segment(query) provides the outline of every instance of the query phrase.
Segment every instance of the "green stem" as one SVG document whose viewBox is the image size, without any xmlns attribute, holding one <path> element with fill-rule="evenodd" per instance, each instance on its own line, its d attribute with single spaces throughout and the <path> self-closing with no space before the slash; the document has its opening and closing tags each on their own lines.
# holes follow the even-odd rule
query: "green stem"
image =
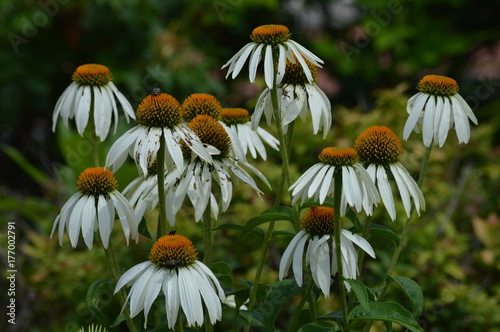
<svg viewBox="0 0 500 332">
<path fill-rule="evenodd" d="M 179 310 L 178 316 L 176 322 L 174 326 L 174 332 L 182 332 L 184 331 L 183 328 L 182 320 L 180 311 Z"/>
<path fill-rule="evenodd" d="M 280 146 L 280 152 L 282 160 L 282 171 L 276 195 L 274 206 L 279 206 L 283 200 L 283 192 L 287 183 L 291 185 L 291 179 L 289 167 L 289 154 L 290 150 L 289 145 L 290 141 L 286 140 L 281 123 L 281 115 L 280 106 L 278 100 L 278 91 L 276 81 L 276 77 L 274 77 L 273 83 L 273 87 L 270 92 L 273 110 L 273 115 L 275 119 L 277 134 Z M 271 220 L 262 245 L 260 258 L 250 295 L 248 309 L 252 310 L 255 304 L 257 293 L 257 291 L 264 265 L 266 261 L 268 248 L 272 238 L 275 222 Z M 277 60 L 276 54 L 273 54 L 273 60 Z M 248 331 L 248 324 L 245 329 Z M 293 135 L 293 131 L 289 133 Z"/>
<path fill-rule="evenodd" d="M 370 234 L 370 227 L 373 220 L 373 215 L 371 215 L 366 217 L 363 229 L 363 237 L 368 240 L 368 238 Z M 359 248 L 358 248 L 357 252 L 358 258 L 358 271 L 361 271 L 366 255 L 365 251 Z M 349 294 L 348 311 L 349 312 L 353 309 L 355 302 L 356 297 L 355 297 L 353 288 L 350 292 Z"/>
<path fill-rule="evenodd" d="M 404 226 L 400 237 L 400 241 L 393 254 L 392 260 L 390 265 L 387 271 L 386 276 L 392 276 L 393 273 L 397 265 L 398 260 L 402 251 L 406 244 L 411 226 L 411 224 L 415 210 L 415 207 L 413 206 L 410 211 L 409 217 L 407 219 Z M 418 187 L 421 188 L 428 169 L 430 157 L 433 145 L 432 142 L 429 147 L 427 147 L 424 157 L 422 161 L 421 168 L 417 182 Z M 377 298 L 377 302 L 382 302 L 385 298 L 389 285 L 385 277 L 383 286 Z M 369 322 L 363 331 L 367 332 L 370 331 L 373 322 Z"/>
<path fill-rule="evenodd" d="M 210 201 L 207 207 L 204 212 L 202 217 L 203 227 L 204 248 L 205 252 L 204 255 L 203 262 L 207 267 L 211 268 L 213 260 L 213 244 L 212 225 L 211 210 Z"/>
<path fill-rule="evenodd" d="M 334 177 L 334 230 L 335 252 L 337 264 L 337 275 L 339 284 L 340 296 L 340 301 L 342 314 L 344 325 L 343 331 L 349 331 L 350 329 L 347 313 L 347 304 L 346 289 L 344 285 L 343 268 L 342 264 L 341 241 L 340 233 L 341 231 L 341 217 L 340 217 L 342 189 L 342 173 L 338 172 L 335 172 Z"/>
<path fill-rule="evenodd" d="M 166 207 L 165 180 L 165 138 L 163 132 L 160 139 L 159 149 L 157 153 L 157 179 L 159 202 L 158 201 L 159 209 L 159 219 L 157 227 L 157 239 L 167 234 L 168 228 L 169 227 L 167 218 L 166 213 Z"/>
<path fill-rule="evenodd" d="M 291 331 L 297 331 L 297 325 L 299 321 L 302 309 L 306 301 L 309 301 L 311 314 L 311 320 L 312 322 L 316 321 L 316 313 L 315 302 L 313 301 L 312 290 L 314 283 L 311 276 L 309 271 L 308 275 L 307 286 L 304 295 L 298 305 L 295 311 L 292 321 L 288 330 Z"/>
<path fill-rule="evenodd" d="M 91 103 L 89 118 L 89 122 L 91 135 L 92 157 L 93 166 L 95 167 L 99 167 L 100 165 L 99 150 L 99 146 L 100 140 L 97 136 L 96 132 L 96 128 L 94 118 L 94 98 L 92 98 Z"/>
<path fill-rule="evenodd" d="M 110 238 L 108 245 L 108 248 L 104 248 L 105 253 L 108 266 L 112 274 L 115 284 L 121 276 L 121 273 L 117 258 Z M 135 326 L 127 308 L 124 308 L 124 313 L 126 317 L 126 323 L 128 327 L 130 332 L 136 332 L 137 330 Z M 126 299 L 126 295 L 123 288 L 118 291 L 117 296 L 121 306 L 124 307 Z"/>
</svg>

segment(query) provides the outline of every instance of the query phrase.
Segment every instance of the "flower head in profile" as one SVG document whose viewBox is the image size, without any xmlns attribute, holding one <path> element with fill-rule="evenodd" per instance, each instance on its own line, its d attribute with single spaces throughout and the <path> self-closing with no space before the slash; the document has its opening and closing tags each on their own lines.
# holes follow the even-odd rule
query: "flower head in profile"
<svg viewBox="0 0 500 332">
<path fill-rule="evenodd" d="M 428 147 L 434 142 L 441 147 L 444 143 L 448 135 L 448 131 L 454 127 L 459 143 L 468 143 L 470 136 L 470 129 L 469 120 L 477 125 L 477 119 L 472 110 L 465 100 L 458 94 L 459 87 L 455 80 L 445 76 L 435 75 L 427 75 L 421 79 L 417 86 L 419 92 L 409 99 L 407 105 L 407 111 L 409 115 L 404 128 L 403 137 L 406 141 L 413 130 L 418 132 L 418 124 L 420 123 L 422 127 L 424 145 Z"/>
<path fill-rule="evenodd" d="M 304 70 L 300 64 L 287 60 L 285 74 L 282 81 L 278 86 L 278 93 L 281 115 L 281 124 L 285 132 L 289 124 L 294 121 L 299 116 L 304 120 L 309 110 L 311 114 L 314 134 L 317 134 L 320 129 L 323 131 L 323 137 L 325 138 L 331 126 L 332 120 L 330 101 L 321 89 L 315 83 L 318 76 L 318 67 L 307 60 L 305 60 L 313 79 L 311 82 L 307 77 Z M 257 128 L 263 113 L 265 116 L 269 126 L 274 118 L 271 96 L 271 89 L 266 88 L 259 97 L 252 118 L 252 128 Z"/>
<path fill-rule="evenodd" d="M 347 204 L 352 207 L 358 212 L 364 209 L 367 214 L 371 215 L 373 208 L 379 202 L 380 198 L 374 183 L 367 172 L 362 165 L 358 163 L 358 156 L 355 150 L 351 148 L 337 147 L 329 147 L 322 150 L 319 156 L 321 162 L 314 165 L 305 172 L 289 189 L 292 193 L 293 199 L 293 204 L 300 200 L 302 204 L 307 198 L 313 198 L 323 204 L 327 196 L 333 195 L 335 186 L 334 176 L 338 171 L 342 179 L 341 208 L 341 215 L 344 215 Z"/>
<path fill-rule="evenodd" d="M 145 322 L 143 328 L 147 327 L 148 314 L 153 303 L 162 291 L 165 299 L 165 311 L 169 328 L 173 328 L 177 320 L 180 308 L 185 316 L 189 326 L 201 326 L 204 321 L 204 307 L 212 324 L 221 319 L 222 313 L 221 301 L 225 301 L 225 295 L 217 279 L 207 266 L 197 260 L 198 254 L 191 241 L 186 237 L 176 234 L 160 237 L 152 247 L 148 261 L 136 265 L 124 273 L 119 279 L 115 288 L 115 293 L 125 286 L 131 283 L 131 288 L 127 297 L 125 305 L 130 304 L 130 316 L 135 317 L 140 311 L 144 311 Z"/>
<path fill-rule="evenodd" d="M 336 249 L 334 238 L 334 211 L 331 207 L 313 206 L 306 213 L 301 221 L 302 229 L 294 237 L 286 249 L 280 262 L 279 271 L 279 279 L 283 280 L 291 265 L 297 285 L 302 286 L 303 276 L 303 270 L 309 267 L 315 285 L 321 289 L 326 298 L 329 296 L 331 280 L 331 276 L 337 273 Z M 358 274 L 358 261 L 357 252 L 353 244 L 355 244 L 375 259 L 375 254 L 372 247 L 364 238 L 345 229 L 341 228 L 340 238 L 342 258 L 342 267 L 345 278 L 356 279 Z M 344 285 L 349 291 L 350 287 L 349 284 L 345 281 Z M 303 266 L 303 260 L 305 256 L 305 266 Z"/>
<path fill-rule="evenodd" d="M 238 137 L 240 143 L 243 150 L 244 154 L 250 153 L 253 158 L 257 158 L 257 153 L 265 160 L 268 158 L 264 144 L 265 143 L 275 150 L 279 150 L 279 143 L 277 139 L 268 132 L 262 128 L 257 126 L 257 128 L 252 129 L 250 121 L 250 114 L 246 109 L 240 108 L 223 108 L 221 115 L 221 121 L 228 126 L 229 130 L 233 131 L 234 136 Z"/>
<path fill-rule="evenodd" d="M 147 96 L 139 105 L 136 112 L 137 121 L 138 125 L 129 130 L 116 140 L 109 150 L 106 160 L 106 167 L 112 166 L 114 170 L 118 169 L 123 163 L 128 155 L 132 156 L 138 167 L 140 174 L 145 176 L 152 163 L 156 161 L 158 152 L 160 147 L 160 140 L 164 140 L 165 144 L 165 160 L 167 168 L 173 168 L 174 166 L 182 170 L 184 167 L 184 160 L 179 141 L 182 140 L 188 143 L 188 147 L 198 156 L 207 162 L 211 162 L 211 158 L 210 154 L 201 143 L 196 135 L 183 123 L 181 114 L 179 110 L 180 104 L 175 98 L 168 94 L 155 91 L 151 95 Z"/>
<path fill-rule="evenodd" d="M 72 196 L 64 206 L 54 222 L 51 238 L 57 227 L 58 229 L 60 246 L 62 246 L 64 230 L 66 227 L 72 247 L 76 247 L 79 235 L 81 230 L 84 241 L 88 248 L 92 249 L 94 233 L 98 229 L 104 248 L 108 247 L 109 239 L 115 218 L 115 209 L 118 214 L 127 242 L 130 236 L 138 242 L 138 224 L 128 200 L 117 190 L 118 184 L 114 175 L 110 170 L 99 167 L 94 168 L 89 168 L 82 172 L 77 181 L 77 188 L 78 192 Z"/>
<path fill-rule="evenodd" d="M 415 181 L 410 175 L 404 166 L 400 163 L 400 159 L 403 153 L 403 149 L 400 141 L 393 131 L 386 127 L 380 126 L 374 126 L 367 129 L 360 134 L 355 142 L 354 148 L 358 154 L 360 163 L 363 164 L 371 178 L 375 182 L 385 207 L 393 221 L 396 219 L 396 211 L 390 183 L 391 178 L 396 183 L 397 189 L 402 200 L 407 216 L 410 217 L 411 203 L 412 198 L 418 215 L 425 207 L 425 199 L 419 187 Z"/>
<path fill-rule="evenodd" d="M 108 332 L 107 328 L 106 328 L 101 325 L 97 325 L 91 324 L 86 331 L 84 327 L 82 327 L 77 331 L 80 332 Z"/>
<path fill-rule="evenodd" d="M 68 86 L 59 99 L 56 104 L 53 116 L 53 132 L 55 129 L 59 115 L 62 119 L 64 124 L 68 128 L 70 120 L 74 118 L 79 135 L 82 135 L 90 120 L 94 122 L 96 135 L 102 140 L 106 139 L 114 119 L 114 130 L 116 131 L 118 120 L 118 115 L 116 98 L 121 105 L 128 123 L 130 117 L 135 119 L 135 115 L 131 105 L 127 100 L 112 82 L 112 75 L 109 69 L 105 66 L 97 64 L 86 64 L 78 67 L 72 75 L 73 82 Z"/>
<path fill-rule="evenodd" d="M 220 198 L 223 212 L 227 209 L 232 198 L 232 183 L 239 179 L 260 194 L 261 192 L 256 183 L 245 168 L 250 170 L 265 183 L 270 186 L 267 180 L 261 172 L 245 161 L 236 158 L 231 140 L 227 131 L 220 122 L 207 115 L 199 115 L 187 125 L 201 140 L 205 144 L 216 148 L 219 152 L 212 155 L 213 161 L 211 165 L 198 158 L 190 160 L 185 170 L 177 173 L 173 172 L 166 177 L 167 190 L 175 194 L 167 194 L 167 200 L 173 199 L 167 206 L 167 212 L 175 215 L 179 210 L 187 193 L 195 210 L 195 220 L 199 221 L 210 202 L 213 211 L 217 206 L 214 195 L 216 183 L 220 190 Z M 182 143 L 183 151 L 189 153 L 184 143 Z M 186 158 L 190 157 L 186 153 Z"/>
<path fill-rule="evenodd" d="M 233 80 L 238 74 L 249 57 L 249 80 L 253 83 L 255 79 L 257 68 L 262 58 L 264 58 L 264 71 L 265 81 L 268 88 L 272 88 L 275 81 L 279 84 L 285 74 L 285 68 L 287 59 L 293 62 L 298 62 L 302 67 L 309 82 L 314 80 L 306 61 L 307 60 L 319 67 L 324 62 L 311 52 L 296 42 L 290 39 L 291 33 L 286 26 L 270 24 L 260 26 L 254 29 L 250 36 L 252 42 L 248 43 L 229 60 L 222 68 L 223 69 L 229 66 L 226 78 L 232 73 Z M 278 54 L 277 65 L 275 64 L 276 59 L 273 59 L 273 53 Z"/>
</svg>

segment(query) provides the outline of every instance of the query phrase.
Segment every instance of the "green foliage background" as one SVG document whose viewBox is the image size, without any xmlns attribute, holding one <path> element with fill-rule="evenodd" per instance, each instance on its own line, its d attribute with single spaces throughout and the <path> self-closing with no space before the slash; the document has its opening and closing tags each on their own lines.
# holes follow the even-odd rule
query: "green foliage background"
<svg viewBox="0 0 500 332">
<path fill-rule="evenodd" d="M 15 220 L 17 232 L 17 324 L 8 331 L 73 331 L 92 322 L 109 324 L 101 313 L 89 311 L 86 294 L 93 282 L 110 278 L 103 252 L 97 247 L 90 251 L 83 246 L 72 249 L 67 240 L 61 248 L 55 239 L 49 239 L 53 222 L 63 204 L 75 191 L 75 178 L 91 163 L 88 141 L 59 124 L 55 133 L 51 131 L 53 110 L 58 97 L 70 82 L 71 72 L 82 63 L 100 63 L 112 69 L 115 83 L 135 107 L 156 85 L 180 100 L 195 92 L 213 93 L 226 107 L 253 107 L 264 84 L 260 77 L 254 85 L 248 83 L 246 68 L 235 80 L 225 80 L 220 67 L 249 40 L 251 30 L 261 24 L 274 23 L 288 25 L 295 39 L 326 61 L 318 83 L 332 100 L 334 125 L 326 140 L 312 136 L 310 123 L 298 121 L 292 158 L 294 178 L 314 163 L 320 150 L 327 146 L 350 146 L 361 131 L 372 125 L 389 125 L 400 137 L 406 117 L 406 101 L 415 91 L 416 82 L 426 73 L 442 74 L 455 78 L 461 86 L 461 94 L 473 107 L 480 124 L 472 129 L 472 138 L 468 145 L 459 145 L 453 132 L 443 148 L 434 150 L 427 180 L 423 189 L 428 208 L 415 223 L 408 246 L 401 260 L 397 274 L 417 280 L 426 298 L 424 312 L 419 322 L 426 331 L 500 331 L 500 243 L 499 239 L 500 151 L 500 45 L 499 2 L 485 0 L 419 1 L 377 0 L 330 1 L 312 0 L 282 2 L 275 0 L 126 1 L 120 0 L 4 1 L 0 3 L 0 158 L 1 264 L 6 263 L 6 222 Z M 237 230 L 224 230 L 217 233 L 215 260 L 225 260 L 234 271 L 233 289 L 244 288 L 238 278 L 252 280 L 259 251 L 259 241 L 250 234 L 240 240 Z M 273 204 L 273 194 L 267 192 L 262 201 L 241 184 L 228 211 L 219 222 L 243 224 Z M 368 285 L 377 288 L 391 259 L 392 243 L 372 238 L 378 258 L 368 262 L 363 274 Z M 144 238 L 138 246 L 127 247 L 117 227 L 114 240 L 124 270 L 146 259 L 151 243 Z M 191 237 L 202 255 L 201 227 L 192 221 L 192 209 L 185 207 L 179 216 L 180 232 Z M 277 265 L 289 238 L 280 235 L 273 243 L 264 282 L 271 283 L 277 280 Z M 405 143 L 405 166 L 415 175 L 424 151 L 418 134 Z M 116 317 L 120 309 L 111 295 L 111 289 L 103 283 L 99 305 L 105 316 Z M 269 162 L 255 162 L 276 188 L 280 171 L 278 154 L 271 153 Z M 123 189 L 136 175 L 134 166 L 130 164 L 116 174 Z M 226 308 L 224 325 L 219 330 L 235 330 L 236 313 Z M 293 300 L 278 319 L 277 329 L 284 329 L 295 304 Z M 399 231 L 404 221 L 391 222 L 381 211 L 376 217 L 378 222 Z M 121 121 L 119 130 L 103 147 L 103 157 L 112 141 L 133 125 Z M 337 303 L 334 295 L 320 308 L 326 313 L 336 309 Z M 0 279 L 2 308 L 6 305 L 6 278 Z"/>
</svg>

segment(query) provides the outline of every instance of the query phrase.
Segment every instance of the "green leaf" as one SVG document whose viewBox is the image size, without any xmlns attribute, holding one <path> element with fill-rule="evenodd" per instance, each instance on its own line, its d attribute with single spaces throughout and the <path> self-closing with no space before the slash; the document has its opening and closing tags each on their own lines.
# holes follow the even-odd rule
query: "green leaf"
<svg viewBox="0 0 500 332">
<path fill-rule="evenodd" d="M 404 277 L 395 277 L 387 276 L 387 279 L 394 282 L 402 289 L 405 294 L 410 300 L 414 317 L 417 318 L 421 315 L 423 308 L 424 303 L 424 299 L 423 294 L 420 287 L 414 280 Z"/>
<path fill-rule="evenodd" d="M 392 241 L 396 246 L 400 244 L 400 240 L 399 236 L 390 229 L 384 226 L 377 224 L 372 224 L 370 228 L 370 233 L 376 235 L 386 238 Z"/>
<path fill-rule="evenodd" d="M 303 292 L 305 288 L 305 284 L 300 288 L 295 281 L 296 280 L 288 279 L 287 280 L 279 281 L 272 284 L 267 294 L 263 304 L 260 310 L 263 314 L 265 325 L 269 330 L 273 330 L 275 325 L 275 321 L 280 311 L 281 307 L 285 302 L 287 300 L 294 296 Z"/>
<path fill-rule="evenodd" d="M 139 234 L 143 235 L 144 236 L 149 239 L 152 239 L 152 237 L 147 227 L 147 224 L 145 218 L 142 218 L 138 226 L 138 230 Z"/>
<path fill-rule="evenodd" d="M 212 272 L 216 275 L 217 279 L 221 282 L 222 286 L 225 287 L 230 288 L 232 285 L 232 270 L 230 266 L 225 262 L 224 261 L 220 261 L 212 264 L 212 269 L 211 267 Z"/>
<path fill-rule="evenodd" d="M 301 328 L 296 331 L 299 332 L 329 332 L 340 331 L 339 327 L 335 325 L 325 322 L 313 322 L 302 326 Z"/>
<path fill-rule="evenodd" d="M 259 283 L 257 287 L 258 287 L 257 291 L 257 295 L 256 297 L 257 301 L 260 301 L 264 299 L 267 293 L 268 288 L 269 288 L 267 284 L 261 283 Z M 253 282 L 239 278 L 236 279 L 240 281 L 247 287 L 248 291 L 252 291 L 251 290 L 253 286 Z"/>
<path fill-rule="evenodd" d="M 98 319 L 104 321 L 108 321 L 108 318 L 103 314 L 98 305 L 99 304 L 100 296 L 103 294 L 98 291 L 103 285 L 107 284 L 111 284 L 113 282 L 110 280 L 99 280 L 92 283 L 87 292 L 86 297 L 86 301 L 88 308 L 91 312 L 95 314 Z"/>
<path fill-rule="evenodd" d="M 248 321 L 248 322 L 251 326 L 260 328 L 264 331 L 268 331 L 264 323 L 263 315 L 261 312 L 251 311 L 240 311 L 239 314 L 241 317 Z"/>
<path fill-rule="evenodd" d="M 214 230 L 225 229 L 234 229 L 242 231 L 244 228 L 244 226 L 243 225 L 233 224 L 225 224 L 215 228 L 214 229 Z M 264 238 L 264 231 L 261 229 L 257 228 L 253 228 L 247 231 L 249 233 L 257 236 L 263 240 Z"/>
<path fill-rule="evenodd" d="M 116 327 L 123 322 L 127 320 L 127 316 L 122 312 L 117 316 L 115 320 L 110 326 L 110 328 L 112 328 Z"/>
<path fill-rule="evenodd" d="M 347 212 L 343 218 L 348 219 L 354 226 L 355 228 L 356 229 L 351 231 L 356 233 L 361 232 L 363 232 L 364 227 L 362 226 L 356 213 L 352 209 L 348 209 Z"/>
<path fill-rule="evenodd" d="M 242 238 L 247 232 L 261 224 L 272 221 L 276 221 L 281 220 L 289 221 L 293 224 L 295 216 L 293 211 L 290 207 L 283 206 L 273 207 L 263 212 L 259 215 L 249 220 L 244 227 L 241 233 Z"/>
<path fill-rule="evenodd" d="M 332 312 L 326 315 L 321 315 L 317 316 L 317 319 L 320 320 L 332 320 L 336 322 L 337 324 L 342 325 L 343 323 L 343 319 L 342 312 L 340 311 L 335 311 L 337 312 Z"/>
<path fill-rule="evenodd" d="M 349 320 L 362 320 L 385 321 L 397 323 L 415 332 L 423 332 L 423 330 L 415 320 L 410 312 L 397 303 L 386 303 L 370 302 L 370 310 L 366 310 L 363 306 L 360 305 L 354 308 L 349 314 Z"/>
<path fill-rule="evenodd" d="M 296 232 L 292 230 L 278 230 L 273 232 L 273 236 L 284 236 L 292 238 L 293 237 L 296 235 Z"/>
<path fill-rule="evenodd" d="M 361 306 L 365 309 L 369 311 L 370 309 L 370 302 L 368 296 L 368 292 L 366 286 L 362 283 L 354 279 L 345 279 L 345 280 L 352 288 Z"/>
<path fill-rule="evenodd" d="M 48 181 L 48 176 L 37 168 L 37 167 L 33 165 L 16 149 L 6 144 L 2 143 L 0 146 L 0 150 L 8 156 L 23 170 L 36 182 L 40 184 L 44 184 Z"/>
</svg>

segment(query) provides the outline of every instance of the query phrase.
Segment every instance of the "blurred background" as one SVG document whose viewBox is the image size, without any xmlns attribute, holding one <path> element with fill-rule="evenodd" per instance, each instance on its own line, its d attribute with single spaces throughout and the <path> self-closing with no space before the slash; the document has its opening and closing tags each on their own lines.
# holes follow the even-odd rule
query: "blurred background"
<svg viewBox="0 0 500 332">
<path fill-rule="evenodd" d="M 91 164 L 88 140 L 59 124 L 52 132 L 52 115 L 57 99 L 71 82 L 71 74 L 80 64 L 97 63 L 110 67 L 116 85 L 134 107 L 156 86 L 181 101 L 192 93 L 211 93 L 226 107 L 242 107 L 252 110 L 265 85 L 260 75 L 255 84 L 249 84 L 247 66 L 235 80 L 225 80 L 225 71 L 219 68 L 247 43 L 252 29 L 263 24 L 285 24 L 295 40 L 325 60 L 317 83 L 331 100 L 334 124 L 326 140 L 313 136 L 310 122 L 298 121 L 292 155 L 294 178 L 317 161 L 317 154 L 326 146 L 351 146 L 359 133 L 371 125 L 387 125 L 401 137 L 406 116 L 406 100 L 416 92 L 415 85 L 425 74 L 439 74 L 454 77 L 479 120 L 468 145 L 459 145 L 453 131 L 442 149 L 435 149 L 423 189 L 428 210 L 414 223 L 409 244 L 400 261 L 397 274 L 417 280 L 425 296 L 425 310 L 419 322 L 426 331 L 500 331 L 500 202 L 500 37 L 500 1 L 453 0 L 449 1 L 357 0 L 210 0 L 188 1 L 62 0 L 0 1 L 0 212 L 0 265 L 4 274 L 7 258 L 7 221 L 16 221 L 17 325 L 8 325 L 8 331 L 74 331 L 93 322 L 109 325 L 120 311 L 109 284 L 100 285 L 99 311 L 93 310 L 87 291 L 96 281 L 110 279 L 103 252 L 98 245 L 90 251 L 83 245 L 73 249 L 66 240 L 63 247 L 49 237 L 54 220 L 66 200 L 75 192 L 75 182 L 80 172 Z M 251 234 L 240 240 L 236 230 L 225 230 L 217 232 L 215 260 L 225 260 L 234 272 L 233 289 L 244 287 L 239 278 L 251 281 L 261 246 Z M 272 205 L 274 193 L 267 191 L 262 200 L 242 184 L 235 192 L 232 205 L 219 222 L 242 224 Z M 380 285 L 394 248 L 393 243 L 373 238 L 378 260 L 368 261 L 363 273 L 366 285 L 376 288 Z M 144 237 L 137 246 L 126 247 L 119 227 L 113 232 L 123 270 L 146 259 L 152 242 Z M 412 135 L 405 145 L 404 165 L 416 177 L 423 151 L 420 135 Z M 201 226 L 192 222 L 192 207 L 185 207 L 178 220 L 180 233 L 190 236 L 202 255 Z M 272 245 L 264 282 L 275 282 L 280 256 L 290 239 L 279 235 Z M 272 152 L 267 162 L 255 162 L 276 188 L 280 170 L 278 153 Z M 116 173 L 122 190 L 137 174 L 131 162 Z M 400 219 L 392 224 L 381 209 L 375 220 L 399 233 L 405 220 L 400 208 Z M 101 145 L 103 157 L 112 142 L 132 126 L 121 118 L 118 132 Z M 284 330 L 294 304 L 292 300 L 278 320 L 277 330 Z M 1 308 L 7 304 L 7 280 L 1 277 Z M 336 310 L 335 295 L 320 308 L 323 314 Z M 221 331 L 237 330 L 226 317 L 226 324 L 218 327 Z M 0 331 L 6 324 L 2 309 Z M 392 296 L 398 301 L 397 289 Z"/>
</svg>

